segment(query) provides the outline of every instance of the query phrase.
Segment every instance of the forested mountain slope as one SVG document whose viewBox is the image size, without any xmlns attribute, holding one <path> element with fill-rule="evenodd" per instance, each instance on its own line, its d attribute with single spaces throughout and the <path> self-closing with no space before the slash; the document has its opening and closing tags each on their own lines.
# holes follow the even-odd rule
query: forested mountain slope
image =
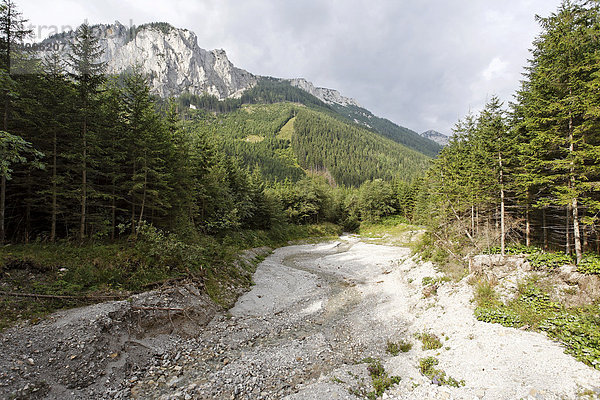
<svg viewBox="0 0 600 400">
<path fill-rule="evenodd" d="M 252 168 L 257 167 L 265 178 L 272 181 L 290 179 L 294 181 L 305 175 L 305 170 L 322 173 L 333 179 L 336 183 L 348 186 L 358 186 L 366 180 L 380 178 L 388 180 L 395 178 L 410 180 L 420 175 L 426 168 L 429 158 L 422 154 L 359 126 L 341 121 L 323 109 L 313 109 L 297 103 L 284 102 L 271 104 L 244 105 L 234 112 L 214 115 L 202 112 L 190 112 L 189 126 L 201 135 L 216 137 L 225 152 L 241 159 L 245 165 Z"/>
<path fill-rule="evenodd" d="M 316 87 L 304 79 L 282 79 L 258 76 L 234 66 L 228 58 L 224 50 L 205 50 L 199 46 L 196 35 L 189 30 L 176 28 L 167 23 L 152 23 L 129 27 L 117 23 L 94 25 L 92 29 L 99 39 L 99 61 L 105 64 L 107 74 L 121 74 L 135 67 L 148 76 L 151 93 L 165 99 L 175 96 L 195 96 L 203 99 L 201 107 L 208 106 L 219 112 L 230 111 L 246 103 L 270 103 L 282 101 L 291 101 L 309 105 L 319 105 L 330 109 L 340 116 L 373 129 L 373 131 L 433 158 L 441 150 L 437 144 L 404 127 L 399 126 L 388 120 L 377 117 L 367 110 L 360 107 L 358 101 L 342 96 L 337 90 Z M 72 31 L 52 36 L 41 43 L 44 49 L 49 46 L 58 48 L 63 59 L 68 56 L 76 33 Z"/>
<path fill-rule="evenodd" d="M 365 125 L 381 135 L 431 157 L 435 157 L 441 149 L 440 145 L 432 140 L 424 137 L 409 129 L 398 125 L 388 119 L 382 118 L 376 116 L 368 110 L 351 104 L 347 105 L 333 104 L 332 107 L 336 112 L 359 124 Z"/>
</svg>

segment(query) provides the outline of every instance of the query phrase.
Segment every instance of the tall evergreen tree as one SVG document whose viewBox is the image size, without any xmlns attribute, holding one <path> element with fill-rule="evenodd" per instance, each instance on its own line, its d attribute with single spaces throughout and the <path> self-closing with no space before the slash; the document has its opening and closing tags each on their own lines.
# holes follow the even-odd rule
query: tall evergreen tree
<svg viewBox="0 0 600 400">
<path fill-rule="evenodd" d="M 88 182 L 88 160 L 90 148 L 90 143 L 93 139 L 94 131 L 89 129 L 92 125 L 96 106 L 96 100 L 99 88 L 104 79 L 105 63 L 99 61 L 103 51 L 92 27 L 85 22 L 76 30 L 74 40 L 71 47 L 71 52 L 68 57 L 68 63 L 72 70 L 72 76 L 76 83 L 80 102 L 79 113 L 81 125 L 80 129 L 81 147 L 80 166 L 81 170 L 80 203 L 81 207 L 79 233 L 80 241 L 85 237 L 89 183 Z"/>
</svg>

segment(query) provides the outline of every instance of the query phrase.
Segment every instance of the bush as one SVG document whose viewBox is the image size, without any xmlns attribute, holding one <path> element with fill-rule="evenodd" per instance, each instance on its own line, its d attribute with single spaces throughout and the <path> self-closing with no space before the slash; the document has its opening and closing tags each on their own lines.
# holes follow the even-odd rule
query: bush
<svg viewBox="0 0 600 400">
<path fill-rule="evenodd" d="M 581 262 L 577 265 L 579 273 L 588 274 L 600 274 L 600 256 L 595 254 L 585 254 Z"/>
<path fill-rule="evenodd" d="M 431 333 L 420 333 L 422 334 L 417 334 L 417 338 L 421 340 L 423 344 L 423 350 L 430 350 L 437 349 L 442 347 L 442 344 L 440 340 L 435 334 Z"/>
<path fill-rule="evenodd" d="M 440 362 L 434 357 L 427 357 L 419 360 L 419 368 L 422 374 L 427 377 L 431 379 L 433 383 L 440 385 L 446 385 L 456 387 L 464 386 L 465 384 L 464 380 L 459 381 L 451 377 L 446 375 L 445 371 L 435 368 Z"/>
<path fill-rule="evenodd" d="M 388 340 L 386 348 L 386 351 L 390 354 L 394 356 L 396 356 L 401 352 L 406 352 L 410 351 L 412 347 L 412 343 L 402 340 L 397 342 L 393 342 Z"/>
</svg>

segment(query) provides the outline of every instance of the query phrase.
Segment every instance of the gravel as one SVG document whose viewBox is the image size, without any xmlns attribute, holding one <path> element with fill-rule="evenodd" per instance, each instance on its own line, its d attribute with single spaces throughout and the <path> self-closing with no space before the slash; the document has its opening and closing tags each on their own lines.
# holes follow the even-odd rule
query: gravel
<svg viewBox="0 0 600 400">
<path fill-rule="evenodd" d="M 582 392 L 600 394 L 600 373 L 565 354 L 560 346 L 543 335 L 476 321 L 473 315 L 472 290 L 465 279 L 457 283 L 444 283 L 426 299 L 423 294 L 422 278 L 440 276 L 431 263 L 422 262 L 412 256 L 407 248 L 363 243 L 356 236 L 344 236 L 333 242 L 280 248 L 262 262 L 254 275 L 255 285 L 227 312 L 217 312 L 207 325 L 198 321 L 186 327 L 186 336 L 163 329 L 170 324 L 163 319 L 162 332 L 137 346 L 146 349 L 145 356 L 137 359 L 131 353 L 135 346 L 123 347 L 122 342 L 130 339 L 123 324 L 95 319 L 93 306 L 87 309 L 88 326 L 83 315 L 69 321 L 69 313 L 57 315 L 51 324 L 42 325 L 49 330 L 64 327 L 59 334 L 46 331 L 51 337 L 46 347 L 37 342 L 29 351 L 23 341 L 44 333 L 28 327 L 15 329 L 2 335 L 0 345 L 6 360 L 0 363 L 0 394 L 5 397 L 42 398 L 236 399 L 358 399 L 357 395 L 372 390 L 366 364 L 361 361 L 368 357 L 380 359 L 389 375 L 401 376 L 400 383 L 388 389 L 382 398 L 397 399 L 574 399 Z M 418 371 L 419 358 L 435 356 L 448 375 L 466 382 L 461 388 L 438 386 Z M 424 332 L 435 333 L 442 341 L 442 348 L 425 351 L 414 335 Z M 410 351 L 393 356 L 386 352 L 386 342 L 401 340 L 414 343 Z M 54 375 L 35 376 L 36 367 L 49 363 L 50 357 L 57 360 Z M 121 301 L 97 306 L 115 309 L 117 315 Z M 113 380 L 112 384 L 98 384 L 105 379 Z M 124 372 L 112 375 L 111 369 Z M 71 365 L 69 355 L 76 355 Z"/>
</svg>

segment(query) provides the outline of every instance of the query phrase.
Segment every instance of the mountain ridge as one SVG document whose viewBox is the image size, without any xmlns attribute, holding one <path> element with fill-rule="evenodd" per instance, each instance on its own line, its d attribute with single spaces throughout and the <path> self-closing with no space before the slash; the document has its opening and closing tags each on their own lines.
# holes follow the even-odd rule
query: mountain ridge
<svg viewBox="0 0 600 400">
<path fill-rule="evenodd" d="M 111 74 L 123 73 L 137 65 L 143 72 L 148 74 L 152 93 L 162 98 L 187 94 L 202 96 L 208 94 L 219 100 L 238 99 L 245 93 L 256 86 L 261 79 L 269 79 L 234 66 L 223 49 L 207 50 L 200 47 L 195 33 L 186 29 L 177 28 L 167 23 L 151 23 L 130 27 L 126 27 L 117 21 L 113 24 L 99 24 L 92 27 L 100 38 L 99 42 L 104 51 L 100 61 L 107 62 L 107 72 Z M 343 117 L 372 129 L 383 136 L 415 149 L 433 158 L 440 150 L 439 145 L 411 130 L 379 117 L 362 107 L 357 100 L 344 96 L 338 90 L 319 87 L 303 78 L 275 78 L 302 90 L 330 106 Z M 70 44 L 74 37 L 74 32 L 70 31 L 51 36 L 43 41 L 42 45 L 50 45 L 58 42 L 63 56 L 70 50 Z"/>
<path fill-rule="evenodd" d="M 423 137 L 433 141 L 437 143 L 442 146 L 447 146 L 449 143 L 450 138 L 449 136 L 435 130 L 428 130 L 419 134 Z"/>
</svg>

